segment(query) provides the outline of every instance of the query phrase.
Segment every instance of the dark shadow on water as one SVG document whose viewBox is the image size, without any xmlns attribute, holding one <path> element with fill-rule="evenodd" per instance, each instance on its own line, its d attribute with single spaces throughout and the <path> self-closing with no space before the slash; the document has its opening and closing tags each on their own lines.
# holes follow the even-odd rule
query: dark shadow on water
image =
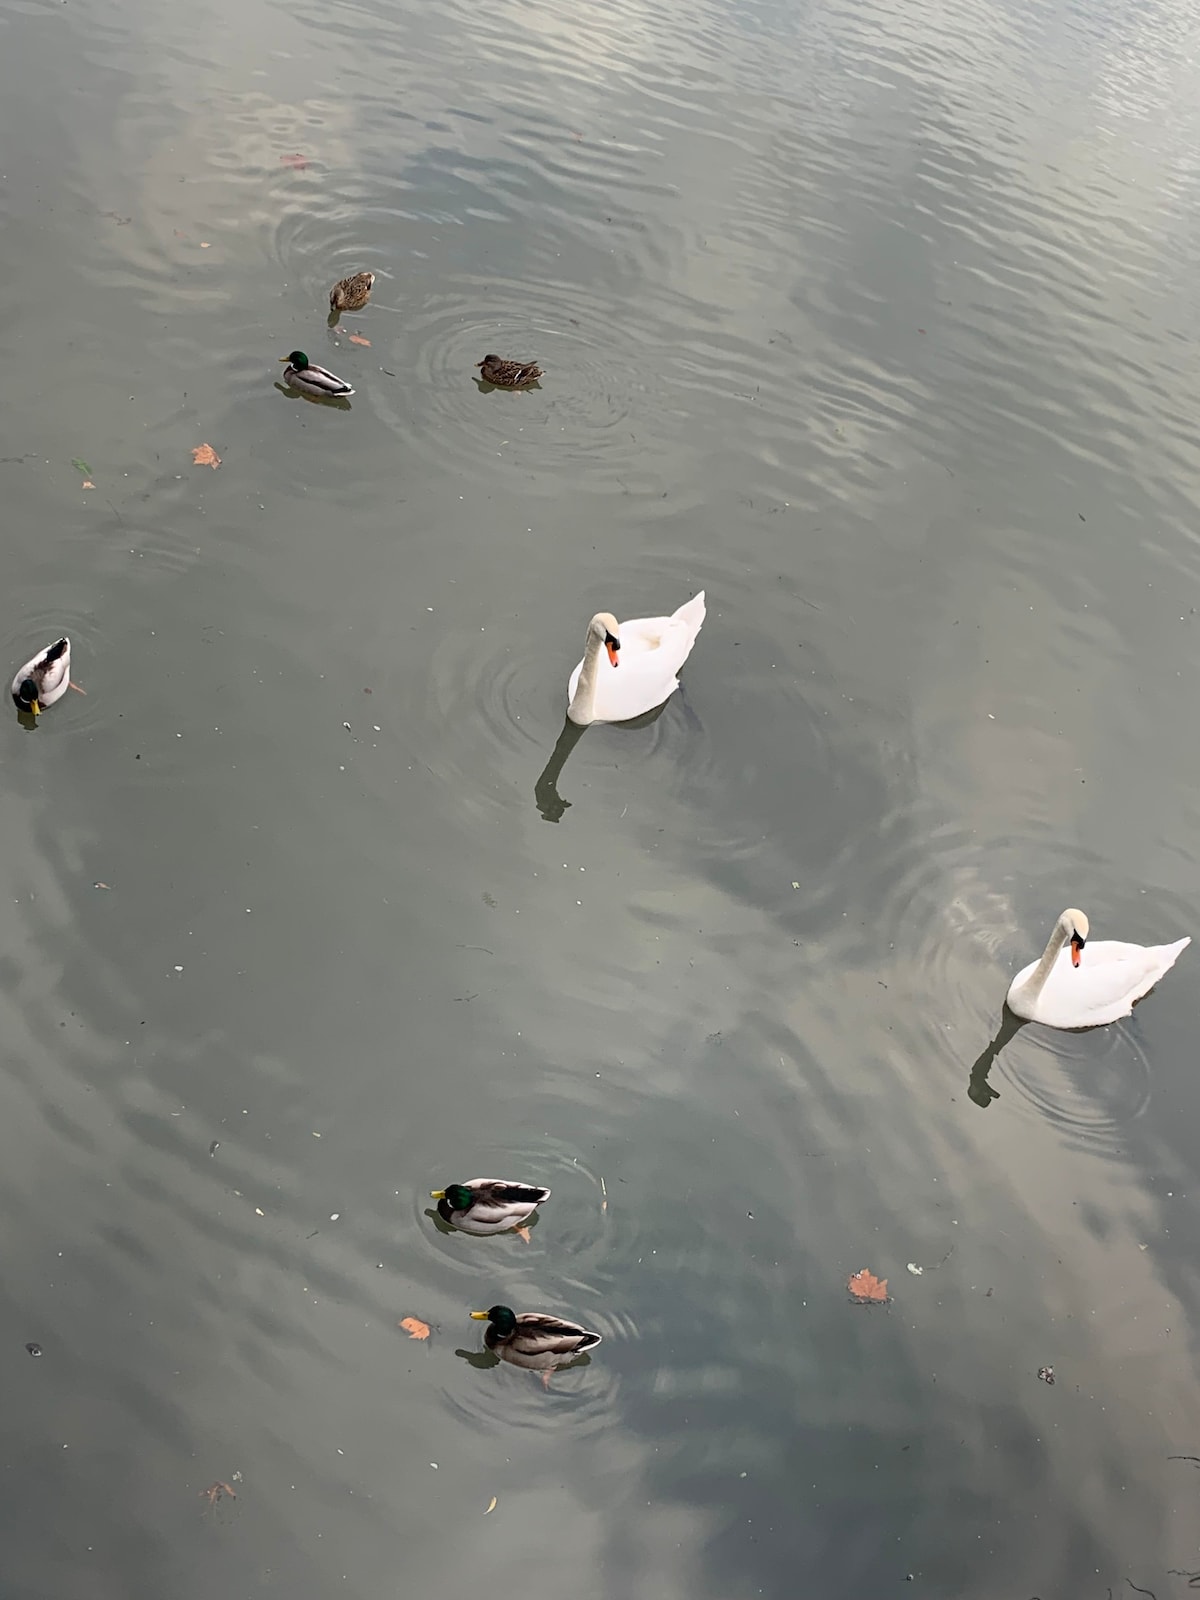
<svg viewBox="0 0 1200 1600">
<path fill-rule="evenodd" d="M 473 1351 L 457 1349 L 454 1354 L 478 1370 L 487 1370 L 501 1365 L 500 1358 L 492 1352 L 486 1349 Z"/>
<path fill-rule="evenodd" d="M 982 1109 L 987 1109 L 991 1102 L 1000 1097 L 1000 1092 L 989 1084 L 988 1075 L 998 1055 L 1025 1024 L 1026 1020 L 1017 1016 L 1005 1002 L 1000 1028 L 973 1065 L 969 1076 L 968 1097 Z"/>
<path fill-rule="evenodd" d="M 327 397 L 312 396 L 294 389 L 276 380 L 274 387 L 287 398 L 296 401 L 302 401 L 326 408 L 349 412 L 353 409 L 348 398 L 331 396 Z"/>
<path fill-rule="evenodd" d="M 502 1359 L 499 1355 L 485 1348 L 481 1350 L 470 1351 L 459 1348 L 455 1351 L 455 1355 L 480 1371 L 503 1365 L 507 1366 L 539 1379 L 543 1379 L 543 1370 L 536 1368 L 523 1366 L 517 1362 Z M 583 1351 L 572 1360 L 549 1370 L 551 1379 L 591 1364 L 591 1354 Z"/>
<path fill-rule="evenodd" d="M 534 791 L 537 808 L 543 820 L 557 824 L 573 802 L 563 799 L 558 792 L 557 783 L 563 767 L 579 740 L 588 729 L 571 721 L 566 717 L 553 751 L 546 765 L 536 781 Z M 637 717 L 618 723 L 598 723 L 590 725 L 597 728 L 612 727 L 628 730 L 638 730 L 651 726 L 662 714 L 673 697 L 669 697 L 660 705 Z M 696 721 L 689 707 L 686 712 L 690 720 Z"/>
<path fill-rule="evenodd" d="M 478 377 L 473 377 L 472 381 L 481 394 L 499 393 L 508 394 L 527 394 L 533 391 L 540 390 L 541 386 L 539 382 L 535 381 L 516 389 L 491 383 Z"/>
<path fill-rule="evenodd" d="M 566 718 L 551 756 L 535 784 L 535 802 L 542 819 L 548 822 L 557 823 L 572 803 L 558 795 L 557 782 L 566 761 L 580 739 L 587 730 Z"/>
<path fill-rule="evenodd" d="M 704 724 L 691 705 L 686 692 L 686 685 L 681 672 L 679 676 L 679 686 L 674 696 L 682 708 L 684 718 L 689 728 L 696 733 L 704 733 Z"/>
</svg>

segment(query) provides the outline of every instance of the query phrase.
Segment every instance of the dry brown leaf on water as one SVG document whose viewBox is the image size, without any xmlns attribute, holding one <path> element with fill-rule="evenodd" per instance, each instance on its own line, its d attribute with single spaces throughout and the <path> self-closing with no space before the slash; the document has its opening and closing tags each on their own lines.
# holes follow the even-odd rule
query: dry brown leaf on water
<svg viewBox="0 0 1200 1600">
<path fill-rule="evenodd" d="M 490 1514 L 495 1508 L 498 1502 L 497 1497 L 493 1495 L 484 1513 L 484 1515 Z"/>
<path fill-rule="evenodd" d="M 352 333 L 348 336 L 350 342 L 362 346 L 370 346 L 371 342 L 368 338 L 356 333 Z"/>
<path fill-rule="evenodd" d="M 878 1302 L 885 1302 L 889 1299 L 886 1279 L 880 1279 L 867 1269 L 860 1269 L 858 1272 L 851 1274 L 847 1281 L 847 1288 L 852 1296 L 861 1303 Z"/>
<path fill-rule="evenodd" d="M 211 247 L 210 242 L 200 241 L 200 249 L 208 249 Z"/>
<path fill-rule="evenodd" d="M 430 1335 L 430 1328 L 428 1324 L 412 1315 L 401 1320 L 397 1325 L 407 1331 L 411 1339 L 422 1341 L 427 1340 Z"/>
<path fill-rule="evenodd" d="M 295 170 L 305 170 L 309 164 L 307 158 L 302 154 L 297 152 L 279 156 L 280 164 Z"/>
<path fill-rule="evenodd" d="M 218 1480 L 199 1492 L 199 1497 L 204 1498 L 210 1506 L 216 1505 L 222 1497 L 237 1498 L 236 1494 L 231 1485 L 221 1480 Z"/>
<path fill-rule="evenodd" d="M 197 465 L 207 465 L 215 470 L 221 463 L 221 459 L 210 444 L 204 443 L 192 448 L 193 463 Z"/>
<path fill-rule="evenodd" d="M 95 485 L 91 479 L 84 479 L 81 485 L 81 489 L 94 489 Z"/>
</svg>

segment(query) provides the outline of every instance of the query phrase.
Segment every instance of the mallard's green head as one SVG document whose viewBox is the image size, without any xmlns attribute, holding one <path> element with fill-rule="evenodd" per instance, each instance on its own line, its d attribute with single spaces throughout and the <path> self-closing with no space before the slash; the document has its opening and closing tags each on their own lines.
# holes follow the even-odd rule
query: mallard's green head
<svg viewBox="0 0 1200 1600">
<path fill-rule="evenodd" d="M 301 371 L 310 366 L 309 358 L 303 351 L 294 350 L 285 357 L 281 357 L 279 361 L 286 361 L 291 367 Z"/>
<path fill-rule="evenodd" d="M 496 1305 L 485 1311 L 473 1311 L 469 1314 L 473 1320 L 488 1321 L 500 1338 L 507 1338 L 515 1332 L 517 1325 L 516 1313 L 508 1306 Z"/>
<path fill-rule="evenodd" d="M 464 1185 L 459 1183 L 450 1184 L 444 1191 L 431 1191 L 431 1199 L 444 1200 L 451 1211 L 467 1211 L 475 1201 L 471 1190 Z"/>
<path fill-rule="evenodd" d="M 18 690 L 18 697 L 21 703 L 22 709 L 27 709 L 36 715 L 40 712 L 40 706 L 38 700 L 38 687 L 33 677 L 26 677 L 21 683 Z"/>
</svg>

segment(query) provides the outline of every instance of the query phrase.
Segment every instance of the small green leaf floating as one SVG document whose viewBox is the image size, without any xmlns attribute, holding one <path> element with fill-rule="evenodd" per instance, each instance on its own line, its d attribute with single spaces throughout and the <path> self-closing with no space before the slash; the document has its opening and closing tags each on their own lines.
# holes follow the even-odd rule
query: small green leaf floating
<svg viewBox="0 0 1200 1600">
<path fill-rule="evenodd" d="M 72 458 L 71 465 L 83 475 L 87 477 L 92 477 L 92 470 L 89 464 L 85 461 L 79 458 Z"/>
</svg>

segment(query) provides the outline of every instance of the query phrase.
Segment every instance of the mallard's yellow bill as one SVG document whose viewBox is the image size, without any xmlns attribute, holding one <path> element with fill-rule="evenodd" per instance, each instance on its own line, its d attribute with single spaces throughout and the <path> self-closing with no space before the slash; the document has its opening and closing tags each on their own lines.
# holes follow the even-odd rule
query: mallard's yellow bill
<svg viewBox="0 0 1200 1600">
<path fill-rule="evenodd" d="M 470 1314 L 471 1319 L 476 1320 L 489 1320 L 489 1315 L 487 1311 L 472 1311 Z"/>
<path fill-rule="evenodd" d="M 430 1191 L 430 1197 L 436 1200 L 441 1200 L 445 1198 L 445 1191 L 439 1191 Z"/>
<path fill-rule="evenodd" d="M 30 708 L 33 715 L 36 716 L 40 714 L 41 708 L 38 699 L 35 697 L 31 702 L 31 706 Z"/>
</svg>

